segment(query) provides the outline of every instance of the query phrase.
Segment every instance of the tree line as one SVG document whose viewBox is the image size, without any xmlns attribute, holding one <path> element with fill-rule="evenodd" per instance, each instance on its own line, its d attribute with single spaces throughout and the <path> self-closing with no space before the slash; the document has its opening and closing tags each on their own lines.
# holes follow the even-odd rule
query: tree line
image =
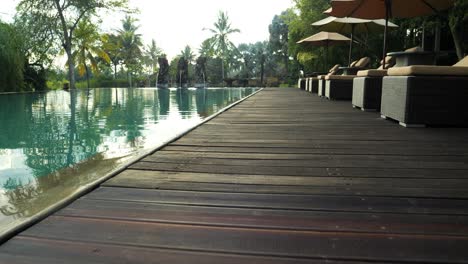
<svg viewBox="0 0 468 264">
<path fill-rule="evenodd" d="M 158 72 L 158 59 L 166 56 L 163 50 L 158 47 L 154 39 L 146 46 L 139 31 L 138 10 L 131 9 L 128 5 L 128 0 L 21 0 L 17 7 L 17 12 L 12 23 L 0 22 L 0 40 L 3 45 L 0 51 L 0 92 L 35 91 L 68 86 L 72 89 L 76 87 L 122 87 L 155 86 Z M 206 72 L 205 81 L 211 85 L 223 86 L 226 79 L 261 79 L 261 84 L 265 83 L 267 78 L 276 77 L 278 83 L 286 80 L 288 75 L 289 57 L 284 41 L 285 25 L 279 26 L 279 16 L 274 16 L 270 29 L 271 40 L 235 45 L 229 40 L 231 35 L 241 33 L 239 29 L 232 26 L 227 12 L 219 12 L 218 18 L 211 27 L 204 29 L 212 33 L 212 37 L 205 40 L 196 51 L 188 45 L 170 61 L 170 80 L 173 84 L 177 78 L 177 63 L 182 57 L 188 62 L 192 83 L 195 72 L 195 63 L 198 57 L 206 58 Z M 127 15 L 122 19 L 120 28 L 110 33 L 103 33 L 100 27 L 101 22 L 99 15 L 103 12 L 123 12 Z M 56 65 L 58 57 L 66 59 L 65 65 Z"/>
</svg>

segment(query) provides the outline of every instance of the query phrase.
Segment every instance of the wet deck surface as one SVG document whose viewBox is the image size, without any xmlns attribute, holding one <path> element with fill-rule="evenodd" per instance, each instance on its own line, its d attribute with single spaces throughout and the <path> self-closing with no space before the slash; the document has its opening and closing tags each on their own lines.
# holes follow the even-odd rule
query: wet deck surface
<svg viewBox="0 0 468 264">
<path fill-rule="evenodd" d="M 367 113 L 351 108 L 351 102 L 331 102 L 296 89 L 266 89 L 161 150 L 135 164 L 94 191 L 24 232 L 0 247 L 0 263 L 287 263 L 423 262 L 446 263 L 468 262 L 468 129 L 456 128 L 407 129 L 380 118 L 378 113 Z"/>
</svg>

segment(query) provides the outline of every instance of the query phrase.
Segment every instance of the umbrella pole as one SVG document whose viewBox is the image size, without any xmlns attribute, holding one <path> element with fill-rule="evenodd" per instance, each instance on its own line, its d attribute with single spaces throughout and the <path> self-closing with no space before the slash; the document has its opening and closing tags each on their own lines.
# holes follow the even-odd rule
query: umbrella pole
<svg viewBox="0 0 468 264">
<path fill-rule="evenodd" d="M 385 16 L 385 20 L 384 37 L 382 61 L 383 63 L 382 65 L 384 70 L 385 68 L 386 70 L 386 61 L 385 61 L 387 50 L 387 34 L 388 26 L 389 14 L 391 6 L 391 0 L 385 0 L 385 9 L 386 7 Z"/>
<path fill-rule="evenodd" d="M 351 39 L 349 51 L 348 66 L 349 68 L 351 64 L 352 55 L 352 51 L 354 39 L 354 34 L 355 24 L 352 24 L 351 29 Z"/>
<path fill-rule="evenodd" d="M 328 65 L 329 49 L 329 43 L 327 39 L 326 44 L 326 53 L 325 68 L 326 68 L 325 71 L 329 69 Z"/>
</svg>

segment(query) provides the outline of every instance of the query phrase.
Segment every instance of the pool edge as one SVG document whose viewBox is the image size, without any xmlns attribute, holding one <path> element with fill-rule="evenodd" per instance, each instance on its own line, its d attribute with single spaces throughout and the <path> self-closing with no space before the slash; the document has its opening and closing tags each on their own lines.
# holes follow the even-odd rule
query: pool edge
<svg viewBox="0 0 468 264">
<path fill-rule="evenodd" d="M 206 123 L 258 93 L 264 89 L 262 86 L 260 89 L 249 95 L 223 108 L 219 111 L 209 116 L 199 123 L 175 135 L 174 137 L 163 142 L 158 146 L 142 153 L 129 160 L 124 164 L 100 178 L 85 185 L 77 190 L 67 197 L 53 204 L 42 211 L 21 223 L 16 227 L 1 234 L 0 235 L 0 246 L 4 244 L 17 235 L 45 219 L 55 213 L 66 207 L 83 196 L 98 188 L 101 184 L 116 176 L 123 171 L 127 169 L 133 164 L 158 151 L 170 144 L 178 140 L 189 133 Z"/>
</svg>

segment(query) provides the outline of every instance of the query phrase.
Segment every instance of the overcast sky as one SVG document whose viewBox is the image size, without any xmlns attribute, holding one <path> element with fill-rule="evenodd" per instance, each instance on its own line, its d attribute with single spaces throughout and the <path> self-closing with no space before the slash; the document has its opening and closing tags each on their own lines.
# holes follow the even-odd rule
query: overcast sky
<svg viewBox="0 0 468 264">
<path fill-rule="evenodd" d="M 242 33 L 235 33 L 231 38 L 234 43 L 252 43 L 259 41 L 267 40 L 269 35 L 268 26 L 271 22 L 274 15 L 294 5 L 291 0 L 176 0 L 129 0 L 132 7 L 140 8 L 140 14 L 135 15 L 139 20 L 140 32 L 144 37 L 145 43 L 150 43 L 151 39 L 155 39 L 157 44 L 170 57 L 177 55 L 187 44 L 197 51 L 202 41 L 210 36 L 210 32 L 201 30 L 205 28 L 212 28 L 219 11 L 227 11 L 233 27 L 240 29 Z M 5 21 L 14 14 L 18 0 L 0 0 L 0 18 Z M 102 27 L 105 31 L 119 28 L 124 14 L 114 14 L 104 20 Z"/>
</svg>

